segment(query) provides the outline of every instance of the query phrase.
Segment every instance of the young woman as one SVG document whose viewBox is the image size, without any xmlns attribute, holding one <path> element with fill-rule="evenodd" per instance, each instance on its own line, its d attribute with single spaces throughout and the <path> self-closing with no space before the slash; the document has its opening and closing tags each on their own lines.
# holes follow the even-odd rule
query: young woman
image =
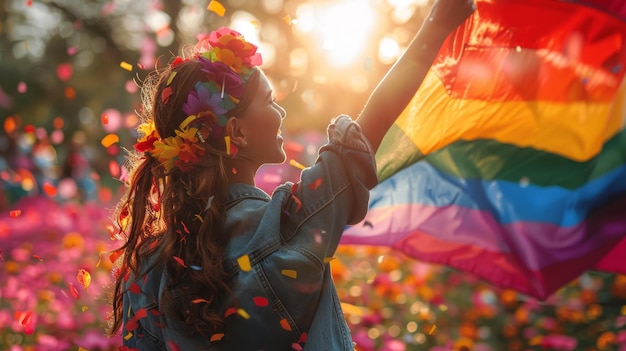
<svg viewBox="0 0 626 351">
<path fill-rule="evenodd" d="M 121 332 L 126 350 L 353 350 L 354 346 L 335 291 L 328 263 L 335 251 L 345 225 L 359 222 L 367 211 L 369 191 L 377 182 L 374 155 L 383 136 L 418 88 L 445 37 L 474 11 L 472 0 L 438 0 L 415 39 L 373 92 L 356 122 L 347 116 L 339 116 L 328 127 L 328 143 L 321 148 L 315 165 L 302 171 L 300 182 L 279 186 L 270 196 L 254 186 L 255 173 L 262 164 L 285 162 L 280 126 L 287 113 L 274 100 L 270 84 L 259 67 L 261 59 L 254 46 L 235 31 L 222 28 L 201 39 L 190 57 L 177 57 L 164 69 L 155 73 L 144 87 L 145 119 L 139 127 L 135 157 L 128 159 L 132 170 L 126 195 L 119 204 L 116 216 L 124 241 L 116 272 L 111 333 Z"/>
</svg>

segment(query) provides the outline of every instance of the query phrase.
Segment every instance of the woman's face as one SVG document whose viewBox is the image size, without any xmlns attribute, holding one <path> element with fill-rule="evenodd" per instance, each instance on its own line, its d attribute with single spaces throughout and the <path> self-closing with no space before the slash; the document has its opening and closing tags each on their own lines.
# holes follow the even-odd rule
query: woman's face
<svg viewBox="0 0 626 351">
<path fill-rule="evenodd" d="M 280 129 L 282 122 L 286 115 L 286 111 L 281 106 L 276 103 L 270 83 L 262 72 L 260 72 L 259 82 L 256 93 L 247 109 L 240 115 L 239 120 L 246 133 L 246 138 L 247 144 L 245 148 L 245 154 L 259 164 L 276 163 L 281 163 L 285 161 L 286 155 L 283 147 L 284 141 Z"/>
</svg>

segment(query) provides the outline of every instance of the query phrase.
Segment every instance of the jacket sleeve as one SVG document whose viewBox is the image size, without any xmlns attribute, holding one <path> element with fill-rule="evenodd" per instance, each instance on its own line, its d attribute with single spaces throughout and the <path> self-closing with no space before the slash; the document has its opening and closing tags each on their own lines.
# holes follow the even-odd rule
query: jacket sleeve
<svg viewBox="0 0 626 351">
<path fill-rule="evenodd" d="M 355 224 L 361 221 L 367 212 L 369 199 L 369 190 L 377 184 L 376 166 L 373 152 L 368 141 L 362 133 L 359 125 L 346 115 L 341 115 L 327 128 L 328 142 L 320 148 L 318 157 L 314 165 L 302 171 L 300 181 L 294 184 L 288 184 L 278 188 L 275 195 L 283 196 L 283 221 L 288 221 L 290 225 L 283 225 L 281 234 L 287 243 L 304 248 L 312 252 L 322 260 L 334 254 L 344 229 L 349 224 Z"/>
</svg>

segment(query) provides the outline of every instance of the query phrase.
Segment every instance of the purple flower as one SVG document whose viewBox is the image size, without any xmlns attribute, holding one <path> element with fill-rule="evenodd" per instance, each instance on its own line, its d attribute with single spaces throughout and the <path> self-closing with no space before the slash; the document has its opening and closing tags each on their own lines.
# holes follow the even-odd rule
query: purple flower
<svg viewBox="0 0 626 351">
<path fill-rule="evenodd" d="M 244 85 L 240 76 L 227 65 L 219 61 L 213 62 L 204 57 L 200 56 L 199 61 L 202 66 L 201 70 L 206 73 L 209 80 L 216 82 L 219 86 L 223 86 L 226 93 L 238 98 L 244 93 Z"/>
</svg>

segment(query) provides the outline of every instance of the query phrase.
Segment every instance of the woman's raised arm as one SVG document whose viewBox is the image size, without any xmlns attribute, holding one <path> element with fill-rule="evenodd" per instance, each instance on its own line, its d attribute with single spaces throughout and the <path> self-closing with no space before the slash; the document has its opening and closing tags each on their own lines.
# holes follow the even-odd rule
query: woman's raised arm
<svg viewBox="0 0 626 351">
<path fill-rule="evenodd" d="M 369 140 L 375 153 L 385 134 L 410 101 L 421 84 L 446 37 L 472 14 L 476 8 L 473 0 L 437 0 L 430 11 L 421 28 L 402 55 L 394 64 L 374 89 L 357 120 L 366 136 Z"/>
</svg>

